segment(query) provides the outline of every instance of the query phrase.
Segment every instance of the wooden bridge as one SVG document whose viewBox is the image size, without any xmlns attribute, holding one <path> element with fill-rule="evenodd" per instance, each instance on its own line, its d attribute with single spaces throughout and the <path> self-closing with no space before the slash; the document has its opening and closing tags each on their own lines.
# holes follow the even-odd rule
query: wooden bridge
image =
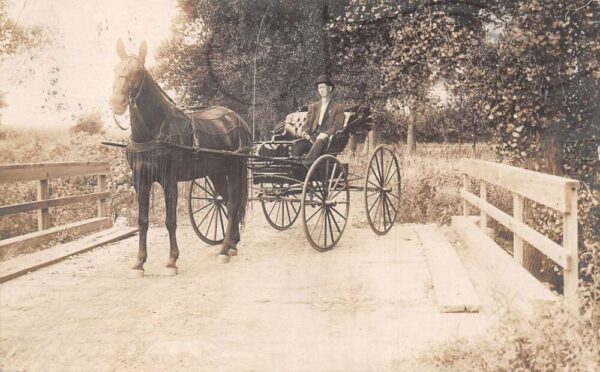
<svg viewBox="0 0 600 372">
<path fill-rule="evenodd" d="M 345 371 L 419 369 L 414 356 L 441 343 L 482 333 L 496 318 L 500 309 L 511 308 L 526 311 L 537 302 L 552 301 L 557 298 L 521 267 L 523 242 L 530 243 L 564 268 L 566 298 L 573 304 L 577 273 L 577 182 L 515 168 L 473 160 L 463 160 L 458 167 L 466 179 L 461 194 L 464 201 L 464 215 L 453 218 L 453 228 L 430 225 L 398 225 L 386 236 L 373 236 L 367 228 L 359 203 L 355 201 L 349 226 L 338 246 L 330 252 L 318 253 L 305 244 L 300 225 L 284 232 L 267 228 L 259 208 L 251 209 L 239 254 L 229 265 L 216 264 L 217 249 L 199 241 L 186 221 L 181 218 L 178 232 L 181 254 L 179 262 L 180 274 L 175 277 L 162 277 L 162 268 L 168 259 L 168 236 L 165 228 L 152 228 L 149 234 L 149 258 L 144 279 L 127 279 L 127 272 L 137 252 L 137 238 L 129 237 L 89 250 L 102 239 L 92 234 L 83 240 L 0 263 L 0 276 L 5 282 L 0 285 L 0 369 L 9 370 L 286 370 Z M 558 245 L 521 222 L 524 197 L 564 213 L 564 244 Z M 513 258 L 498 246 L 488 235 L 487 223 L 491 217 L 515 233 Z M 500 211 L 486 200 L 488 183 L 503 187 L 514 195 L 513 215 Z M 25 207 L 44 209 L 58 204 L 39 201 Z M 100 219 L 105 194 L 94 195 Z M 478 195 L 469 191 L 470 177 L 480 185 Z M 21 206 L 0 207 L 0 215 L 18 211 Z M 0 183 L 11 180 L 0 168 Z M 54 265 L 47 265 L 43 256 L 54 257 Z M 468 214 L 475 207 L 477 215 Z"/>
</svg>

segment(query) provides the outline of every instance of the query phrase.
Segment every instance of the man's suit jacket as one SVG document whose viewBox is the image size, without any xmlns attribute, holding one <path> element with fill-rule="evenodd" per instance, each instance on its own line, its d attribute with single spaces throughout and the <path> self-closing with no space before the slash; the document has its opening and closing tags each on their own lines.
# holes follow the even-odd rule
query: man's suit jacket
<svg viewBox="0 0 600 372">
<path fill-rule="evenodd" d="M 345 119 L 344 111 L 351 111 L 358 106 L 354 105 L 338 104 L 333 98 L 327 106 L 326 111 L 320 128 L 318 125 L 322 101 L 319 101 L 309 104 L 306 125 L 306 132 L 311 135 L 321 133 L 326 133 L 331 136 L 343 128 L 343 124 Z"/>
</svg>

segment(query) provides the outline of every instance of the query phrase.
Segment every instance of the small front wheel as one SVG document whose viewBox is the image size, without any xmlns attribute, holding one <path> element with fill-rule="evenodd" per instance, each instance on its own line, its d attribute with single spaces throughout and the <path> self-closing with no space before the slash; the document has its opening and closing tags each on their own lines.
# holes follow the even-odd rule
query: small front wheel
<svg viewBox="0 0 600 372">
<path fill-rule="evenodd" d="M 385 234 L 389 231 L 396 220 L 399 213 L 400 203 L 400 190 L 401 182 L 399 162 L 395 154 L 388 146 L 380 145 L 375 150 L 369 161 L 365 179 L 364 198 L 368 222 L 374 232 L 379 235 Z"/>
<path fill-rule="evenodd" d="M 293 225 L 300 213 L 300 205 L 298 197 L 299 191 L 299 187 L 291 186 L 287 184 L 281 185 L 274 184 L 272 188 L 268 189 L 263 189 L 264 193 L 259 197 L 262 209 L 266 219 L 272 227 L 278 230 L 285 230 Z"/>
<path fill-rule="evenodd" d="M 339 160 L 331 155 L 323 155 L 316 160 L 309 169 L 303 187 L 301 209 L 305 236 L 313 248 L 321 252 L 332 249 L 340 239 L 347 223 L 349 214 L 350 194 L 347 170 Z"/>
</svg>

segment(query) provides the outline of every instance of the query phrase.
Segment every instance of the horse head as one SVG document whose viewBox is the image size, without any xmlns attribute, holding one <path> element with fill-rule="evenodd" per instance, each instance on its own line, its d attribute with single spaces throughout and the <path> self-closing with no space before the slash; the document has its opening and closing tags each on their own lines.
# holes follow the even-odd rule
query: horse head
<svg viewBox="0 0 600 372">
<path fill-rule="evenodd" d="M 114 69 L 114 78 L 112 95 L 110 99 L 110 103 L 112 111 L 115 115 L 120 115 L 124 113 L 129 105 L 135 105 L 137 99 L 143 88 L 147 73 L 144 64 L 147 51 L 147 45 L 145 41 L 140 44 L 138 55 L 128 55 L 125 50 L 125 47 L 121 39 L 119 39 L 116 46 L 116 50 L 119 57 L 120 61 Z"/>
</svg>

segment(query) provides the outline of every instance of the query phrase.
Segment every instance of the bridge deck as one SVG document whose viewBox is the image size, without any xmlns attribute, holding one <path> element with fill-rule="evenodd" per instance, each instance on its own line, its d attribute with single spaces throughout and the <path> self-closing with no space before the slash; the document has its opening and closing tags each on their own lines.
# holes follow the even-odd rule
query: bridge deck
<svg viewBox="0 0 600 372">
<path fill-rule="evenodd" d="M 363 212 L 359 209 L 336 249 L 326 253 L 315 252 L 305 241 L 300 224 L 283 233 L 267 227 L 258 207 L 253 210 L 243 234 L 240 255 L 226 265 L 216 263 L 217 248 L 207 246 L 194 236 L 186 221 L 181 220 L 178 234 L 181 252 L 178 277 L 163 277 L 160 272 L 168 257 L 168 240 L 165 228 L 151 228 L 149 239 L 149 258 L 144 279 L 127 279 L 127 269 L 134 261 L 137 244 L 135 237 L 103 247 L 0 285 L 0 367 L 4 370 L 64 370 L 65 366 L 78 370 L 275 370 L 332 371 L 397 370 L 408 366 L 416 354 L 439 342 L 480 332 L 488 326 L 489 318 L 483 313 L 440 313 L 436 305 L 426 255 L 413 225 L 397 226 L 386 236 L 375 236 L 360 219 Z"/>
</svg>

